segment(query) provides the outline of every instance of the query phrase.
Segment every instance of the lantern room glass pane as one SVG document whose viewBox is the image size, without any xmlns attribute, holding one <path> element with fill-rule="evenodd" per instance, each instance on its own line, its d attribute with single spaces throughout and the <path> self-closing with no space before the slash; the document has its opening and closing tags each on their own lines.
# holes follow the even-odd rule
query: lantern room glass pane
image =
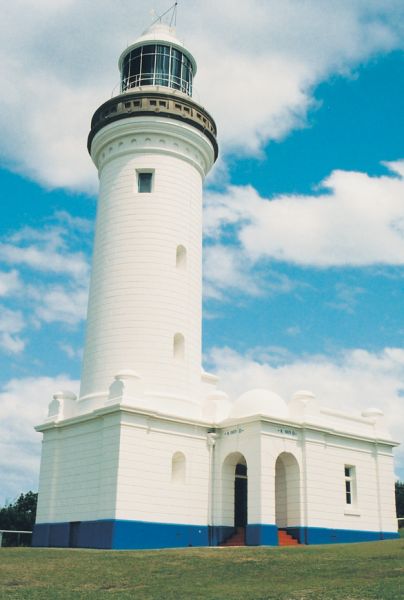
<svg viewBox="0 0 404 600">
<path fill-rule="evenodd" d="M 155 58 L 155 54 L 142 54 L 141 80 L 141 85 L 153 85 L 154 80 Z"/>
<path fill-rule="evenodd" d="M 122 92 L 134 87 L 149 85 L 156 85 L 165 86 L 180 90 L 188 95 L 192 95 L 192 65 L 189 59 L 180 51 L 172 47 L 161 44 L 148 44 L 132 51 L 125 57 L 122 66 Z"/>
<path fill-rule="evenodd" d="M 155 79 L 155 85 L 162 85 L 169 86 L 169 72 L 170 62 L 169 53 L 157 53 L 156 56 Z"/>
</svg>

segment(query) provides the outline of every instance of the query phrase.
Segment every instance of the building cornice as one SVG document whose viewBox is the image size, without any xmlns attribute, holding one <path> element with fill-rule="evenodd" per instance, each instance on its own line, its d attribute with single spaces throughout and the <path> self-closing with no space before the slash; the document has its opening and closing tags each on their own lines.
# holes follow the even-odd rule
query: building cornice
<svg viewBox="0 0 404 600">
<path fill-rule="evenodd" d="M 179 423 L 196 427 L 200 427 L 219 432 L 222 430 L 239 425 L 245 425 L 258 422 L 291 427 L 295 428 L 303 432 L 311 431 L 329 435 L 335 437 L 348 438 L 368 442 L 374 444 L 381 444 L 393 447 L 399 446 L 400 442 L 389 439 L 358 434 L 340 430 L 330 427 L 314 424 L 307 421 L 296 421 L 292 419 L 279 419 L 257 414 L 237 419 L 228 419 L 219 423 L 214 423 L 200 419 L 182 418 L 175 415 L 166 414 L 155 411 L 150 411 L 139 409 L 129 405 L 116 404 L 97 409 L 92 412 L 59 421 L 46 422 L 35 427 L 35 431 L 42 432 L 54 429 L 59 429 L 80 423 L 86 422 L 116 413 L 135 414 L 163 421 Z M 265 432 L 265 435 L 271 435 L 270 432 Z"/>
</svg>

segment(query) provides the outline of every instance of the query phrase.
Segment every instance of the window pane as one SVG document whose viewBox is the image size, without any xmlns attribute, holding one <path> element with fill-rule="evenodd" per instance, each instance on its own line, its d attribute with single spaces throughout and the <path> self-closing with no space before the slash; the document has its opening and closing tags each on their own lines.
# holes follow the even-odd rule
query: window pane
<svg viewBox="0 0 404 600">
<path fill-rule="evenodd" d="M 152 173 L 138 173 L 138 192 L 141 193 L 149 193 L 151 192 L 152 184 Z"/>
<path fill-rule="evenodd" d="M 157 45 L 156 48 L 156 50 L 158 54 L 162 54 L 168 56 L 170 55 L 170 47 L 168 46 L 161 45 Z"/>
<path fill-rule="evenodd" d="M 346 477 L 350 477 L 350 469 L 349 467 L 345 467 L 345 475 Z"/>
<path fill-rule="evenodd" d="M 155 45 L 144 45 L 146 46 L 142 46 L 143 55 L 148 54 L 154 54 L 156 49 Z"/>
<path fill-rule="evenodd" d="M 152 85 L 153 83 L 155 56 L 154 54 L 150 54 L 144 55 L 143 53 L 142 60 L 142 70 L 141 85 Z"/>
<path fill-rule="evenodd" d="M 180 89 L 181 85 L 181 63 L 179 60 L 173 59 L 171 65 L 171 66 L 172 87 L 176 89 Z"/>
<path fill-rule="evenodd" d="M 350 493 L 346 493 L 346 504 L 351 504 L 351 495 Z"/>
<path fill-rule="evenodd" d="M 168 86 L 169 80 L 169 55 L 165 54 L 157 54 L 156 59 L 156 77 L 155 81 L 156 85 L 164 85 Z"/>
</svg>

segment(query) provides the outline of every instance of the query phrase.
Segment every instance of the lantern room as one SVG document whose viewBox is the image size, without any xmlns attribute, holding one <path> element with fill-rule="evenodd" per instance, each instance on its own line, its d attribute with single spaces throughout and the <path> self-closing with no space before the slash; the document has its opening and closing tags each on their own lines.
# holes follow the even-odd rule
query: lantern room
<svg viewBox="0 0 404 600">
<path fill-rule="evenodd" d="M 146 31 L 138 40 L 124 51 L 119 60 L 119 65 L 121 76 L 121 93 L 145 86 L 162 86 L 177 90 L 191 97 L 193 78 L 196 72 L 196 61 L 176 37 L 174 30 L 166 24 L 159 22 Z"/>
</svg>

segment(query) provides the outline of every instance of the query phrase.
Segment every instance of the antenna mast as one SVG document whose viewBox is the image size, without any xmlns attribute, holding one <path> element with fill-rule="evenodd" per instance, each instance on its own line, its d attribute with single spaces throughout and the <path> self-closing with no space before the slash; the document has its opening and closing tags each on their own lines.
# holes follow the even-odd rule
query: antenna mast
<svg viewBox="0 0 404 600">
<path fill-rule="evenodd" d="M 170 20 L 169 23 L 169 27 L 176 26 L 177 14 L 177 10 L 178 2 L 176 1 L 172 6 L 152 21 L 151 26 L 158 22 L 162 22 L 162 19 L 171 12 Z"/>
</svg>

